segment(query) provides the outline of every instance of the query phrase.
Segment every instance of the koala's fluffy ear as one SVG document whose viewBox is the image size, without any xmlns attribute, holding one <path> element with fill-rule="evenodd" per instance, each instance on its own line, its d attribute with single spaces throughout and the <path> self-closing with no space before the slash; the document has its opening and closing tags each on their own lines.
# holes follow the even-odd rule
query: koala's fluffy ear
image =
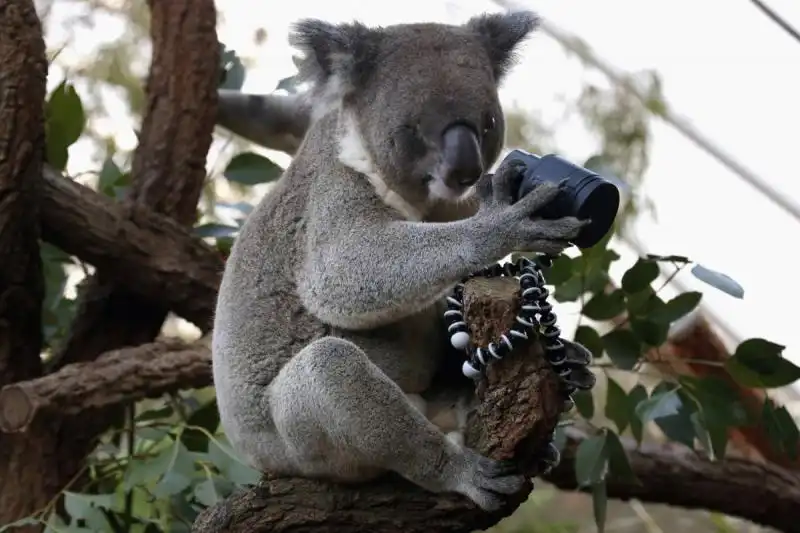
<svg viewBox="0 0 800 533">
<path fill-rule="evenodd" d="M 373 68 L 381 34 L 380 30 L 369 28 L 357 22 L 334 25 L 317 19 L 302 19 L 294 24 L 289 39 L 290 44 L 303 52 L 305 57 L 298 64 L 298 76 L 301 80 L 310 82 L 326 93 L 329 98 L 341 99 L 361 85 Z"/>
<path fill-rule="evenodd" d="M 530 11 L 518 11 L 505 13 L 485 14 L 471 18 L 466 24 L 467 28 L 479 35 L 483 42 L 493 66 L 494 76 L 499 83 L 515 61 L 515 49 L 528 35 L 538 27 L 540 19 L 538 15 Z"/>
</svg>

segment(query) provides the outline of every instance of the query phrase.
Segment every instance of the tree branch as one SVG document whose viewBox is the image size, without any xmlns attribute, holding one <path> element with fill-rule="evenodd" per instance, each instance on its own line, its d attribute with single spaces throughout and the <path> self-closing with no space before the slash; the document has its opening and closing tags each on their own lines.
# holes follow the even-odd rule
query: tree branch
<svg viewBox="0 0 800 533">
<path fill-rule="evenodd" d="M 44 123 L 43 106 L 47 70 L 41 26 L 31 1 L 0 1 L 0 147 L 0 263 L 0 385 L 19 379 L 25 379 L 41 373 L 40 351 L 42 343 L 41 322 L 41 307 L 44 294 L 44 283 L 38 245 L 39 229 L 36 195 L 44 151 Z"/>
<path fill-rule="evenodd" d="M 38 242 L 39 228 L 37 196 L 44 152 L 44 119 L 43 104 L 46 92 L 47 63 L 41 25 L 32 0 L 0 0 L 0 385 L 37 376 L 42 370 L 40 355 L 42 343 L 41 308 L 44 295 L 44 282 Z M 46 428 L 39 426 L 23 437 L 0 434 L 0 524 L 9 523 L 28 514 L 44 504 L 49 496 L 45 486 L 54 476 L 48 454 L 52 447 Z"/>
<path fill-rule="evenodd" d="M 626 483 L 612 477 L 607 480 L 607 497 L 623 500 L 637 499 L 644 502 L 661 503 L 692 509 L 705 509 L 739 517 L 786 532 L 799 532 L 800 528 L 797 518 L 797 510 L 800 506 L 800 475 L 773 464 L 731 457 L 718 461 L 712 461 L 697 452 L 678 444 L 643 444 L 639 447 L 627 438 L 623 441 L 631 466 L 640 484 Z M 568 444 L 562 454 L 562 463 L 543 479 L 563 490 L 576 490 L 575 453 L 579 444 L 587 435 L 573 428 L 568 428 Z"/>
<path fill-rule="evenodd" d="M 283 151 L 291 155 L 296 151 L 304 137 L 310 121 L 311 110 L 306 95 L 290 95 L 270 94 L 260 95 L 243 93 L 239 91 L 222 89 L 219 93 L 219 109 L 217 117 L 217 124 L 261 146 L 275 150 Z"/>
<path fill-rule="evenodd" d="M 46 241 L 96 267 L 106 278 L 125 283 L 127 289 L 153 302 L 160 303 L 205 331 L 211 330 L 213 308 L 224 263 L 221 257 L 201 240 L 172 220 L 141 206 L 123 206 L 113 200 L 62 176 L 52 168 L 44 166 L 41 205 L 42 238 Z"/>
<path fill-rule="evenodd" d="M 51 374 L 32 380 L 7 385 L 0 390 L 0 430 L 8 433 L 26 431 L 37 416 L 52 415 L 62 416 L 79 415 L 90 417 L 99 409 L 125 404 L 147 398 L 154 398 L 176 390 L 176 384 L 180 384 L 180 388 L 199 388 L 212 383 L 209 338 L 205 337 L 191 344 L 177 339 L 165 339 L 143 345 L 106 352 L 95 361 L 68 365 Z"/>
</svg>

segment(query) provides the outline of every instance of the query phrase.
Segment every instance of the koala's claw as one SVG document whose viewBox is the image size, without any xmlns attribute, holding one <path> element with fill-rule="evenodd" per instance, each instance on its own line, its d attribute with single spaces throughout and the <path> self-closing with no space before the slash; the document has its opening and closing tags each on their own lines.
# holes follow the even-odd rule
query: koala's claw
<svg viewBox="0 0 800 533">
<path fill-rule="evenodd" d="M 487 511 L 499 509 L 505 502 L 504 496 L 512 495 L 521 491 L 526 483 L 526 477 L 520 474 L 516 465 L 511 461 L 500 461 L 482 456 L 470 450 L 469 454 L 471 456 L 472 471 L 469 477 L 470 482 L 463 492 L 480 507 Z"/>
</svg>

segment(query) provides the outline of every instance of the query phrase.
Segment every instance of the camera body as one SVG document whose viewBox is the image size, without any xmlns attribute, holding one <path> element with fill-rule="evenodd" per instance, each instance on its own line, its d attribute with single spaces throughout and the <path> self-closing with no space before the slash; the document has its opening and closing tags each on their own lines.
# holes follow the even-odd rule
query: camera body
<svg viewBox="0 0 800 533">
<path fill-rule="evenodd" d="M 554 154 L 549 154 L 542 157 L 518 149 L 513 151 L 502 161 L 519 160 L 525 164 L 525 170 L 514 201 L 526 195 L 539 183 L 544 181 L 558 183 L 566 179 L 566 182 L 554 200 L 543 208 L 537 215 L 544 219 L 554 219 L 570 216 L 583 220 L 590 219 L 591 223 L 584 227 L 572 243 L 582 249 L 590 248 L 602 239 L 611 228 L 618 212 L 620 201 L 620 193 L 616 186 L 588 169 L 572 163 Z"/>
</svg>

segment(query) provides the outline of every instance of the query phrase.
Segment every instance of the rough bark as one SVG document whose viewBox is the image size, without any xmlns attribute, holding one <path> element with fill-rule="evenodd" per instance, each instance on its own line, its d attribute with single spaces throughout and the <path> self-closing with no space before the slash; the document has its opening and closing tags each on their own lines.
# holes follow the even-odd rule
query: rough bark
<svg viewBox="0 0 800 533">
<path fill-rule="evenodd" d="M 127 289 L 150 301 L 160 303 L 205 331 L 211 330 L 213 307 L 224 264 L 223 259 L 199 239 L 192 237 L 188 230 L 169 218 L 156 214 L 142 206 L 123 206 L 113 200 L 63 176 L 50 167 L 45 166 L 42 183 L 41 213 L 42 235 L 43 239 L 93 265 L 107 278 L 125 282 Z"/>
<path fill-rule="evenodd" d="M 268 478 L 257 488 L 237 493 L 221 504 L 202 512 L 192 529 L 198 533 L 219 532 L 351 532 L 396 533 L 467 531 L 486 528 L 512 513 L 527 497 L 532 487 L 528 487 L 497 512 L 485 513 L 461 495 L 433 495 L 392 475 L 372 483 L 355 487 L 345 487 L 317 481 L 283 478 Z M 529 476 L 534 476 L 535 454 L 546 445 L 559 419 L 562 402 L 558 390 L 558 379 L 545 359 L 537 341 L 518 348 L 503 360 L 493 363 L 475 390 L 482 404 L 470 417 L 466 444 L 495 459 L 515 459 Z M 478 342 L 510 327 L 519 305 L 517 282 L 509 279 L 475 280 L 468 281 L 465 290 L 465 312 L 474 339 Z"/>
<path fill-rule="evenodd" d="M 44 150 L 44 104 L 47 66 L 41 25 L 31 0 L 0 0 L 0 136 L 0 385 L 41 374 L 40 350 L 42 345 L 41 308 L 44 291 L 44 283 L 38 245 L 39 224 L 36 200 Z M 0 524 L 25 516 L 46 501 L 47 492 L 42 486 L 51 480 L 53 474 L 36 466 L 46 464 L 52 444 L 38 425 L 25 437 L 0 435 Z"/>
<path fill-rule="evenodd" d="M 98 410 L 148 398 L 154 398 L 176 390 L 176 383 L 180 383 L 182 388 L 200 388 L 212 383 L 209 338 L 205 337 L 191 344 L 178 339 L 163 339 L 152 343 L 106 352 L 95 361 L 68 365 L 55 372 L 39 378 L 7 385 L 0 390 L 0 430 L 10 433 L 27 430 L 34 421 L 48 415 L 92 417 Z"/>
<path fill-rule="evenodd" d="M 216 86 L 219 64 L 219 48 L 216 33 L 216 10 L 212 0 L 173 0 L 166 2 L 148 1 L 151 11 L 150 26 L 153 54 L 146 90 L 147 102 L 139 143 L 133 157 L 131 194 L 125 203 L 130 213 L 145 207 L 174 219 L 181 225 L 193 223 L 205 175 L 205 164 L 215 121 L 217 97 Z M 168 311 L 167 305 L 149 301 L 128 289 L 127 285 L 100 272 L 85 283 L 81 292 L 80 304 L 67 341 L 58 357 L 59 365 L 95 360 L 101 353 L 127 346 L 135 346 L 153 341 L 160 330 Z M 67 417 L 56 429 L 63 484 L 73 478 L 80 469 L 100 433 L 121 415 L 121 405 L 94 411 L 91 416 Z"/>
</svg>

